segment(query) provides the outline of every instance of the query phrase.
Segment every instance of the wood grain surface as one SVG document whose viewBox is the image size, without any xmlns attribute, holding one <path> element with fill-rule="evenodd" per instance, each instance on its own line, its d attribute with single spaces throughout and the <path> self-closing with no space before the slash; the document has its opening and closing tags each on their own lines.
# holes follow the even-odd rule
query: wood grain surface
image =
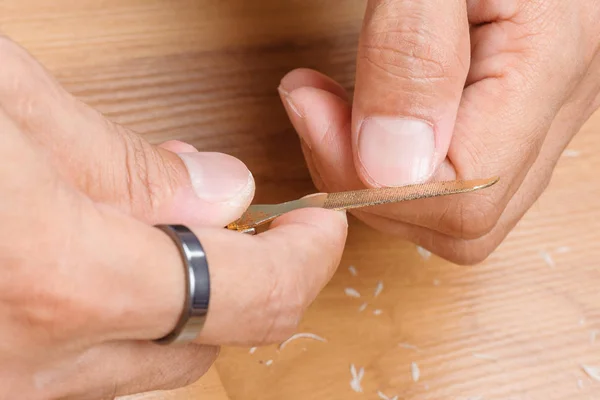
<svg viewBox="0 0 600 400">
<path fill-rule="evenodd" d="M 300 331 L 315 333 L 327 339 L 326 343 L 304 339 L 292 342 L 280 352 L 272 345 L 250 354 L 248 349 L 224 349 L 216 365 L 228 397 L 233 400 L 379 399 L 377 391 L 404 399 L 600 399 L 600 385 L 581 370 L 581 363 L 600 367 L 600 337 L 593 343 L 593 332 L 600 329 L 600 182 L 597 171 L 600 166 L 600 114 L 596 114 L 585 126 L 560 161 L 549 188 L 503 244 L 485 263 L 475 267 L 462 267 L 419 254 L 414 245 L 380 234 L 351 219 L 349 240 L 339 271 L 302 320 Z M 82 1 L 0 0 L 0 30 L 30 50 L 70 91 L 111 118 L 136 130 L 153 142 L 176 138 L 187 141 L 203 150 L 220 151 L 237 156 L 247 164 L 257 178 L 257 202 L 287 201 L 313 191 L 296 138 L 279 101 L 276 89 L 280 78 L 293 67 L 312 67 L 329 74 L 352 89 L 355 51 L 365 1 L 286 1 L 132 0 Z M 214 369 L 194 386 L 172 392 L 143 395 L 153 399 L 225 399 L 223 389 Z M 361 394 L 351 390 L 350 364 L 365 368 Z M 346 297 L 345 288 L 356 288 L 362 298 Z M 412 379 L 411 362 L 419 367 L 419 381 Z M 379 280 L 384 284 L 380 296 L 373 296 Z M 356 266 L 357 277 L 347 270 L 350 265 Z M 364 301 L 367 309 L 358 311 Z"/>
</svg>

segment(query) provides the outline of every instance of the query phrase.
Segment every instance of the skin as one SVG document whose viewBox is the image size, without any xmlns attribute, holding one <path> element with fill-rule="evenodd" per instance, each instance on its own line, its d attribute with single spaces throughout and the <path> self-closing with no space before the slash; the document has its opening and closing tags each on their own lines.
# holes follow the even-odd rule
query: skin
<svg viewBox="0 0 600 400">
<path fill-rule="evenodd" d="M 185 143 L 169 142 L 156 147 L 72 98 L 24 51 L 6 38 L 0 38 L 0 160 L 0 216 L 0 393 L 0 398 L 112 398 L 117 395 L 182 386 L 200 377 L 214 361 L 220 345 L 258 345 L 282 340 L 292 333 L 303 312 L 331 276 L 338 263 L 348 228 L 343 214 L 321 210 L 299 210 L 277 219 L 270 230 L 254 238 L 220 228 L 235 219 L 251 201 L 253 186 L 244 186 L 249 180 L 221 184 L 203 180 L 196 169 L 243 178 L 245 166 L 228 156 L 198 153 Z M 599 2 L 591 0 L 569 2 L 533 0 L 401 1 L 369 1 L 358 51 L 356 88 L 352 102 L 339 84 L 314 70 L 294 70 L 283 79 L 279 89 L 285 107 L 297 131 L 315 184 L 323 192 L 389 185 L 397 181 L 501 177 L 500 183 L 483 192 L 354 211 L 365 223 L 414 242 L 456 263 L 472 264 L 487 258 L 542 192 L 563 149 L 600 103 Z M 183 272 L 176 248 L 165 235 L 151 226 L 158 223 L 182 223 L 191 226 L 206 249 L 211 266 L 212 296 L 206 327 L 195 344 L 162 348 L 149 342 L 166 334 L 174 325 L 183 303 Z M 431 163 L 421 163 L 416 178 L 410 160 L 420 150 L 400 133 L 404 148 L 380 136 L 386 124 L 369 124 L 377 119 L 433 133 Z M 380 165 L 373 164 L 374 147 L 364 142 L 384 143 Z M 402 157 L 382 156 L 386 148 L 404 152 Z"/>
<path fill-rule="evenodd" d="M 212 365 L 220 345 L 259 345 L 282 341 L 292 335 L 303 312 L 330 278 L 339 263 L 348 227 L 344 213 L 316 209 L 296 211 L 276 220 L 270 230 L 254 237 L 223 229 L 226 224 L 239 217 L 253 198 L 254 183 L 248 170 L 239 160 L 223 154 L 201 153 L 184 143 L 174 141 L 153 147 L 136 134 L 109 121 L 65 92 L 27 52 L 5 38 L 0 37 L 0 159 L 0 217 L 0 395 L 0 399 L 96 399 L 185 385 L 199 378 Z M 209 259 L 211 282 L 211 304 L 204 329 L 195 343 L 181 346 L 159 346 L 150 342 L 169 333 L 181 313 L 184 299 L 184 269 L 176 247 L 166 235 L 151 225 L 178 222 L 189 226 L 199 238 Z M 202 186 L 203 192 L 197 195 L 193 182 Z M 241 186 L 234 180 L 241 175 Z M 214 172 L 204 176 L 197 172 Z"/>
<path fill-rule="evenodd" d="M 431 173 L 420 180 L 404 180 L 403 184 L 431 180 L 487 178 L 500 175 L 501 181 L 492 188 L 476 193 L 357 210 L 352 213 L 368 225 L 416 243 L 449 260 L 461 264 L 475 264 L 485 259 L 501 242 L 545 189 L 556 163 L 565 147 L 600 104 L 600 58 L 597 53 L 600 42 L 600 3 L 594 0 L 562 1 L 431 0 L 409 1 L 372 0 L 368 3 L 358 51 L 356 84 L 353 102 L 338 83 L 315 71 L 303 69 L 293 71 L 283 78 L 279 91 L 288 114 L 300 137 L 307 164 L 318 189 L 325 192 L 391 185 L 382 184 L 374 179 L 360 153 L 360 135 L 380 140 L 383 131 L 359 132 L 366 121 L 379 117 L 422 121 L 434 129 L 435 156 Z M 407 165 L 387 169 L 386 180 L 405 176 Z M 394 143 L 386 141 L 378 156 Z"/>
</svg>

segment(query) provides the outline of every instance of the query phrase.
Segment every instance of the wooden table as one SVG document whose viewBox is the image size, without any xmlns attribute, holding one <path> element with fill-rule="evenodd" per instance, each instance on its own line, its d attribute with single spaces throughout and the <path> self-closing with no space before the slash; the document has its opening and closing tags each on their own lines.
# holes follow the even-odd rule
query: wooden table
<svg viewBox="0 0 600 400">
<path fill-rule="evenodd" d="M 580 364 L 600 365 L 600 341 L 591 344 L 591 333 L 600 327 L 600 228 L 600 183 L 594 170 L 600 167 L 600 114 L 596 114 L 583 129 L 559 164 L 549 188 L 505 242 L 483 265 L 461 268 L 433 257 L 425 260 L 412 245 L 373 231 L 352 220 L 348 245 L 338 273 L 307 314 L 299 330 L 326 337 L 326 343 L 303 339 L 291 343 L 280 352 L 270 346 L 249 354 L 248 349 L 225 349 L 216 365 L 223 385 L 214 369 L 195 385 L 178 391 L 145 395 L 141 398 L 226 399 L 236 400 L 377 399 L 377 391 L 407 399 L 600 399 L 600 385 L 582 372 Z M 352 87 L 355 53 L 364 1 L 287 1 L 131 0 L 81 1 L 0 0 L 0 29 L 25 46 L 48 67 L 69 90 L 110 117 L 144 134 L 154 142 L 177 137 L 203 149 L 230 153 L 245 161 L 257 178 L 257 201 L 282 201 L 313 191 L 295 136 L 279 102 L 276 87 L 283 74 L 294 67 L 315 67 Z M 353 392 L 350 385 L 350 364 L 365 368 L 361 394 Z M 363 295 L 359 300 L 345 296 L 345 287 L 353 287 Z M 410 375 L 413 361 L 421 372 L 417 383 Z M 379 280 L 385 286 L 379 297 L 372 296 Z M 350 275 L 348 265 L 355 265 L 359 275 Z M 363 312 L 357 311 L 362 301 L 369 304 Z"/>
</svg>

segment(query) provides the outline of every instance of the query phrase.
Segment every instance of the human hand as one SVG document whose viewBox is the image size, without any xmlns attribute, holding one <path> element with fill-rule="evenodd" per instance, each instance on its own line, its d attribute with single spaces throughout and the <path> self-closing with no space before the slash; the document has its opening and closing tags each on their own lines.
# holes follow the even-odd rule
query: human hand
<svg viewBox="0 0 600 400">
<path fill-rule="evenodd" d="M 277 219 L 270 230 L 254 237 L 222 229 L 226 224 L 239 217 L 252 199 L 255 184 L 249 171 L 239 160 L 221 153 L 199 153 L 187 144 L 174 141 L 153 147 L 136 134 L 103 118 L 100 114 L 71 97 L 26 52 L 6 38 L 0 36 L 0 194 L 0 399 L 108 398 L 138 392 L 182 386 L 200 377 L 209 367 L 217 355 L 217 345 L 257 345 L 283 340 L 292 333 L 304 310 L 328 280 L 338 264 L 347 232 L 344 214 L 325 210 L 300 210 Z M 184 304 L 184 273 L 179 253 L 169 237 L 155 228 L 154 224 L 184 224 L 193 228 L 207 252 L 211 278 L 210 307 L 204 329 L 196 343 L 182 346 L 161 346 L 151 342 L 172 331 Z"/>
<path fill-rule="evenodd" d="M 378 186 L 396 186 L 430 180 L 470 179 L 500 176 L 500 183 L 482 192 L 370 208 L 352 212 L 362 221 L 380 230 L 397 234 L 457 263 L 472 264 L 483 260 L 495 249 L 545 189 L 560 154 L 583 124 L 600 104 L 600 60 L 598 54 L 600 42 L 600 2 L 594 0 L 560 1 L 556 0 L 510 1 L 445 0 L 393 1 L 371 0 L 368 4 L 359 44 L 355 93 L 352 106 L 341 86 L 316 71 L 294 70 L 281 81 L 280 92 L 291 120 L 302 140 L 302 146 L 314 182 L 320 191 L 335 191 Z"/>
</svg>

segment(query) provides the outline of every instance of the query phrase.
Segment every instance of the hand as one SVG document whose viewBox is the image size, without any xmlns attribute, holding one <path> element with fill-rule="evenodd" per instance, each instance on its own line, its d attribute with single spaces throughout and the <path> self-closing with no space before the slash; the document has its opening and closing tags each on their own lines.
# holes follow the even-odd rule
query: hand
<svg viewBox="0 0 600 400">
<path fill-rule="evenodd" d="M 593 0 L 560 1 L 556 0 L 519 1 L 443 0 L 395 1 L 369 0 L 359 44 L 355 93 L 352 107 L 342 87 L 328 78 L 311 70 L 294 70 L 281 81 L 280 92 L 289 115 L 300 136 L 308 165 L 316 185 L 322 192 L 379 186 L 396 186 L 430 180 L 485 178 L 500 176 L 500 183 L 482 192 L 371 208 L 353 212 L 357 217 L 375 228 L 400 235 L 454 262 L 470 265 L 483 260 L 495 249 L 545 189 L 561 152 L 600 103 L 600 59 L 598 52 L 600 41 L 600 2 Z"/>
<path fill-rule="evenodd" d="M 6 38 L 0 37 L 0 194 L 0 398 L 54 399 L 59 398 L 104 398 L 144 391 L 177 387 L 196 379 L 207 370 L 217 355 L 217 345 L 254 345 L 283 340 L 294 331 L 303 311 L 331 276 L 341 257 L 347 227 L 344 214 L 325 210 L 299 210 L 276 220 L 269 232 L 253 237 L 222 228 L 241 215 L 253 197 L 254 185 L 251 174 L 239 160 L 223 154 L 197 152 L 192 146 L 176 141 L 153 147 L 136 134 L 109 121 L 68 95 L 26 52 Z M 150 225 L 159 224 L 185 224 L 192 227 L 205 248 L 210 265 L 211 283 L 211 304 L 204 330 L 196 343 L 183 346 L 160 346 L 150 342 L 172 331 L 184 303 L 184 270 L 176 248 L 167 235 Z"/>
</svg>

